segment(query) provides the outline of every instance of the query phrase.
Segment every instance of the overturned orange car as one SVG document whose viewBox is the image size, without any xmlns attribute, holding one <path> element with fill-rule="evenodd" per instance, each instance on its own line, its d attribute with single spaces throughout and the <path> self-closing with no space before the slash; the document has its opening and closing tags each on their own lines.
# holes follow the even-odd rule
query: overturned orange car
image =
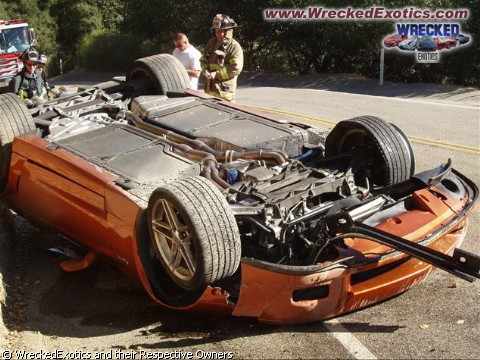
<svg viewBox="0 0 480 360">
<path fill-rule="evenodd" d="M 189 90 L 187 74 L 180 63 L 170 55 L 163 54 L 136 60 L 126 76 L 27 108 L 13 93 L 0 95 L 1 201 L 24 218 L 64 235 L 79 249 L 77 255 L 60 263 L 64 271 L 81 271 L 100 259 L 108 260 L 141 284 L 154 300 L 169 308 L 186 311 L 220 311 L 271 323 L 301 323 L 319 320 L 352 311 L 402 293 L 425 278 L 436 266 L 470 282 L 480 277 L 480 257 L 458 248 L 467 233 L 467 215 L 479 195 L 476 185 L 452 168 L 450 160 L 428 171 L 416 173 L 414 154 L 407 137 L 399 128 L 377 117 L 365 116 L 341 121 L 331 130 L 309 127 Z"/>
</svg>

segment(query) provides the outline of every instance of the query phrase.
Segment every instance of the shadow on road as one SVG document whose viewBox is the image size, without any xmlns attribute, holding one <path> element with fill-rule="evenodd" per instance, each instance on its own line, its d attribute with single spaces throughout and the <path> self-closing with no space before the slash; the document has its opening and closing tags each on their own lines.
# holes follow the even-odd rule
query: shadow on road
<svg viewBox="0 0 480 360">
<path fill-rule="evenodd" d="M 392 97 L 430 99 L 428 100 L 457 102 L 467 105 L 480 106 L 480 91 L 474 88 L 430 83 L 398 83 L 387 81 L 381 87 L 378 80 L 368 79 L 362 76 L 354 74 L 317 74 L 301 75 L 287 74 L 287 75 L 248 71 L 244 71 L 239 77 L 238 82 L 239 88 L 246 87 L 272 87 L 323 90 L 365 95 Z M 51 83 L 57 86 L 62 85 L 66 86 L 70 85 L 91 86 L 111 79 L 116 76 L 122 76 L 126 74 L 118 73 L 96 72 L 81 70 L 76 70 L 51 79 Z M 203 89 L 204 83 L 204 78 L 200 76 L 199 89 Z"/>
<path fill-rule="evenodd" d="M 385 81 L 383 86 L 380 86 L 378 80 L 367 79 L 361 76 L 353 74 L 321 74 L 299 75 L 289 75 L 269 74 L 250 72 L 245 72 L 239 78 L 239 87 L 272 87 L 291 88 L 314 89 L 366 95 L 409 98 L 433 98 L 437 100 L 458 101 L 467 102 L 477 106 L 480 106 L 480 93 L 478 89 L 473 88 L 439 84 L 425 83 L 397 83 Z"/>
</svg>

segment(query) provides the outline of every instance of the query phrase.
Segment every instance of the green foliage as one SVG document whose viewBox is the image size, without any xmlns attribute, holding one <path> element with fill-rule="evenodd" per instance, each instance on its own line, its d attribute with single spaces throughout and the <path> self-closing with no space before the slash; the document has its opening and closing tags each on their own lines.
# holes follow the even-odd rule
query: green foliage
<svg viewBox="0 0 480 360">
<path fill-rule="evenodd" d="M 2 2 L 0 2 L 0 19 L 6 19 L 10 18 L 9 13 L 8 15 L 6 4 L 5 4 Z"/>
<path fill-rule="evenodd" d="M 431 81 L 480 86 L 480 2 L 476 0 L 412 0 L 407 2 L 403 0 L 325 0 L 320 3 L 310 0 L 195 0 L 187 1 L 169 0 L 155 1 L 133 0 L 3 0 L 0 4 L 0 18 L 23 18 L 36 28 L 40 49 L 46 52 L 51 59 L 50 70 L 57 71 L 55 66 L 62 58 L 65 70 L 80 66 L 100 70 L 123 70 L 136 57 L 165 52 L 170 53 L 173 49 L 172 39 L 174 34 L 180 31 L 187 34 L 191 43 L 201 50 L 212 34 L 210 27 L 213 16 L 218 13 L 224 13 L 234 18 L 239 26 L 234 33 L 244 49 L 246 69 L 307 74 L 314 72 L 353 72 L 373 77 L 378 77 L 380 52 L 384 37 L 395 32 L 394 21 L 267 21 L 263 19 L 263 9 L 303 9 L 309 6 L 321 6 L 325 8 L 384 6 L 388 8 L 414 7 L 435 9 L 440 8 L 469 8 L 471 13 L 469 20 L 462 23 L 462 31 L 473 36 L 470 44 L 454 51 L 443 50 L 441 64 L 416 64 L 411 55 L 402 55 L 396 51 L 385 51 L 385 75 L 387 80 L 406 82 L 415 81 Z"/>
<path fill-rule="evenodd" d="M 77 0 L 58 0 L 51 7 L 52 11 L 55 15 L 58 26 L 58 30 L 56 38 L 60 48 L 58 56 L 63 59 L 65 70 L 71 69 L 77 65 L 76 54 L 76 50 L 83 38 L 87 36 L 92 32 L 102 28 L 102 17 L 100 11 L 95 6 L 91 5 L 86 2 Z"/>
<path fill-rule="evenodd" d="M 128 67 L 135 59 L 149 55 L 153 53 L 152 44 L 147 40 L 140 45 L 136 36 L 129 34 L 111 33 L 100 30 L 95 30 L 84 37 L 78 48 L 77 55 L 78 64 L 84 68 L 93 70 L 110 71 L 125 71 Z"/>
</svg>

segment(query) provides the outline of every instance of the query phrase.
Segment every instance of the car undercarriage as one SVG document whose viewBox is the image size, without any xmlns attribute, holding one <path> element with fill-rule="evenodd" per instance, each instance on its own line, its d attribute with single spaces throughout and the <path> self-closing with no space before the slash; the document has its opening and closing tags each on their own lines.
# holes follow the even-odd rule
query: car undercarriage
<svg viewBox="0 0 480 360">
<path fill-rule="evenodd" d="M 127 75 L 33 107 L 20 118 L 11 109 L 19 106 L 10 95 L 2 98 L 2 106 L 17 123 L 28 124 L 17 135 L 28 134 L 20 140 L 2 138 L 3 160 L 12 155 L 12 169 L 3 161 L 4 202 L 27 218 L 65 234 L 89 253 L 113 259 L 137 274 L 146 289 L 157 301 L 174 308 L 190 308 L 208 303 L 221 304 L 238 316 L 257 316 L 266 322 L 296 322 L 311 321 L 356 309 L 403 291 L 429 274 L 433 265 L 469 281 L 479 278 L 480 258 L 456 247 L 465 234 L 465 217 L 478 196 L 476 185 L 454 170 L 450 160 L 428 171 L 415 173 L 414 153 L 406 135 L 396 126 L 376 117 L 364 116 L 341 121 L 331 131 L 277 118 L 193 91 L 184 91 L 186 78 L 172 58 L 162 55 L 135 61 Z M 25 173 L 29 186 L 51 191 L 46 180 L 38 180 L 46 168 L 50 180 L 56 176 L 67 179 L 98 200 L 101 214 L 111 212 L 117 226 L 122 226 L 122 212 L 107 194 L 115 191 L 135 216 L 129 236 L 134 244 L 120 245 L 121 239 L 110 239 L 111 244 L 100 247 L 101 240 L 82 241 L 82 232 L 70 231 L 64 221 L 50 222 L 24 204 L 18 195 L 25 186 L 19 173 Z M 352 289 L 387 276 L 393 284 L 396 272 L 416 262 L 426 262 L 421 273 L 416 272 L 394 289 L 370 290 L 376 296 L 349 304 L 341 301 L 339 278 L 347 276 Z M 290 309 L 291 315 L 277 315 L 284 305 L 275 306 L 252 304 L 273 302 L 274 295 L 257 301 L 251 289 L 272 284 L 288 292 L 285 300 L 304 306 L 302 314 Z M 56 206 L 81 208 L 86 224 L 92 220 L 91 205 L 79 205 L 81 196 L 72 201 L 55 189 Z M 76 180 L 70 167 L 80 168 L 87 177 L 104 179 L 106 191 Z M 88 267 L 87 257 L 66 260 L 64 269 L 71 272 Z M 336 305 L 309 317 L 307 308 L 314 302 L 320 304 L 322 299 Z M 163 71 L 176 75 L 166 86 Z M 60 169 L 55 169 L 57 158 L 67 159 Z M 24 170 L 26 162 L 36 166 L 35 170 Z M 278 275 L 276 280 L 258 280 Z M 111 226 L 107 215 L 106 228 Z"/>
</svg>

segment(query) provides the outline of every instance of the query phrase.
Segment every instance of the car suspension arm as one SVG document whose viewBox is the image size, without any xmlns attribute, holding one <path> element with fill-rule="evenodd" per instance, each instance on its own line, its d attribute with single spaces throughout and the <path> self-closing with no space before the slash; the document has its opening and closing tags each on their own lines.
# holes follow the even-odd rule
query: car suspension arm
<svg viewBox="0 0 480 360">
<path fill-rule="evenodd" d="M 480 279 L 480 257 L 476 255 L 461 249 L 455 248 L 452 256 L 450 256 L 430 248 L 370 226 L 352 220 L 351 215 L 345 211 L 338 213 L 329 215 L 324 218 L 329 235 L 334 237 L 340 234 L 356 234 L 353 236 L 364 236 L 368 239 L 390 247 L 426 262 L 434 266 L 444 270 L 458 277 L 471 282 L 475 281 L 475 278 Z"/>
</svg>

